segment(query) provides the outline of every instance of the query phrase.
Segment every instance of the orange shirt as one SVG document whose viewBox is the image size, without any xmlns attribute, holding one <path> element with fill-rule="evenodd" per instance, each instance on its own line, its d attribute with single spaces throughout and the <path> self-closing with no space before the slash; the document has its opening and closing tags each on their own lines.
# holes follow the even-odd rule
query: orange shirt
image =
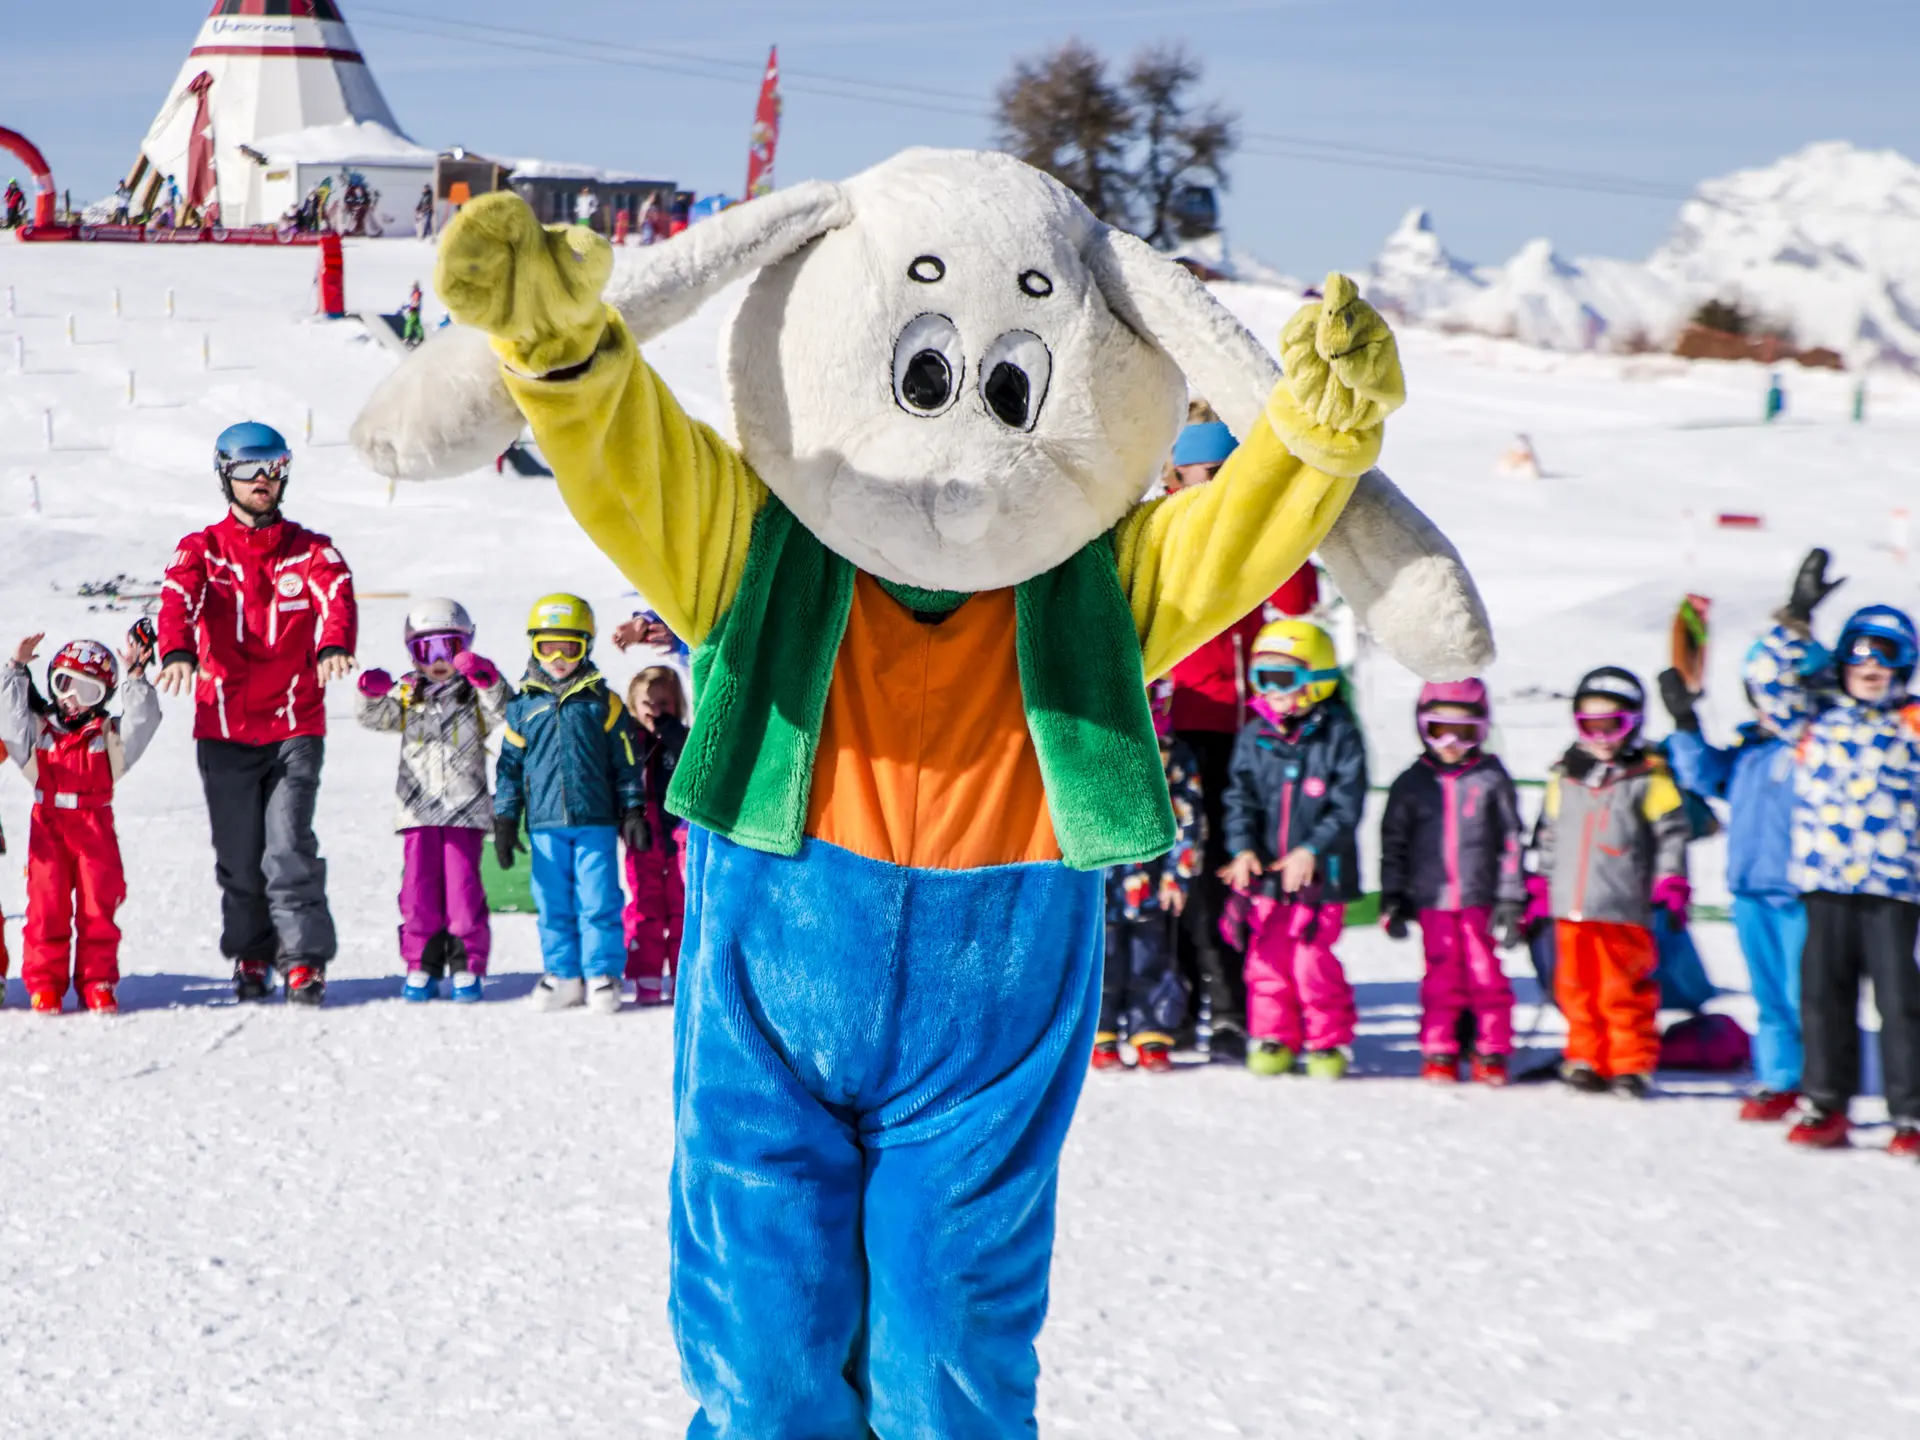
<svg viewBox="0 0 1920 1440">
<path fill-rule="evenodd" d="M 937 626 L 921 622 L 866 573 L 858 573 L 846 633 L 836 660 L 817 752 L 805 833 L 876 861 L 947 870 L 1060 859 L 1038 761 L 1026 720 L 1017 663 L 1014 591 L 1003 589 L 974 595 Z"/>
</svg>

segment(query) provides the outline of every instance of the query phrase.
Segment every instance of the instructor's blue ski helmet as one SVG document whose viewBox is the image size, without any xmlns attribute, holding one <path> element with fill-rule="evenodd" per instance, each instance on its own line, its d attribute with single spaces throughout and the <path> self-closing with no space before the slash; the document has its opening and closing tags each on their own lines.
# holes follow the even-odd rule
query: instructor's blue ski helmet
<svg viewBox="0 0 1920 1440">
<path fill-rule="evenodd" d="M 283 481 L 288 477 L 291 461 L 291 451 L 284 437 L 275 428 L 259 422 L 248 421 L 231 425 L 221 432 L 216 441 L 214 464 L 223 490 L 231 501 L 231 484 L 235 478 L 247 479 L 261 467 L 276 470 Z"/>
<path fill-rule="evenodd" d="M 1920 636 L 1911 617 L 1891 606 L 1875 605 L 1858 610 L 1844 623 L 1834 657 L 1841 666 L 1851 662 L 1856 646 L 1864 642 L 1884 642 L 1873 648 L 1884 653 L 1889 667 L 1905 682 L 1911 680 L 1920 651 Z"/>
</svg>

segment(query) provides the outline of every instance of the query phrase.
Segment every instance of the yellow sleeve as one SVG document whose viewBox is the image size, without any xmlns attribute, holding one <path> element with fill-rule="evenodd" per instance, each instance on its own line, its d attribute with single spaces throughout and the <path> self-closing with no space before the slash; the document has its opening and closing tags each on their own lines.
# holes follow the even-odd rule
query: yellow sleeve
<svg viewBox="0 0 1920 1440">
<path fill-rule="evenodd" d="M 666 384 L 650 369 L 620 317 L 609 308 L 606 329 L 584 374 L 553 382 L 502 368 L 507 388 L 528 420 L 574 518 L 676 634 L 693 646 L 701 643 L 732 600 L 745 564 L 753 519 L 766 501 L 768 490 L 740 453 L 709 427 L 688 418 Z"/>
<path fill-rule="evenodd" d="M 1557 774 L 1550 774 L 1545 789 L 1543 803 L 1543 812 L 1548 819 L 1557 821 L 1561 806 L 1560 801 L 1562 778 Z"/>
<path fill-rule="evenodd" d="M 1649 775 L 1642 799 L 1642 814 L 1647 821 L 1656 821 L 1680 808 L 1683 804 L 1682 795 L 1665 767 L 1655 766 Z"/>
<path fill-rule="evenodd" d="M 1353 490 L 1357 479 L 1331 476 L 1311 468 L 1286 449 L 1263 415 L 1210 484 L 1135 506 L 1114 531 L 1120 576 L 1141 643 L 1146 677 L 1151 681 L 1259 606 L 1293 574 L 1327 534 Z"/>
</svg>

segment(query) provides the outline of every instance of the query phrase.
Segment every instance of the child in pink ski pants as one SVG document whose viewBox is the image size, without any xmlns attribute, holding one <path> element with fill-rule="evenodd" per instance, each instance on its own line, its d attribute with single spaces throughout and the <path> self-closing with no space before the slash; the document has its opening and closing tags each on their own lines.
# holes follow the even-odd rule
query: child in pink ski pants
<svg viewBox="0 0 1920 1440">
<path fill-rule="evenodd" d="M 1252 899 L 1250 942 L 1246 957 L 1248 1036 L 1275 1041 L 1291 1052 L 1328 1052 L 1352 1045 L 1356 1020 L 1354 993 L 1334 950 L 1344 927 L 1345 903 L 1284 902 L 1261 895 Z"/>
<path fill-rule="evenodd" d="M 623 915 L 628 960 L 624 976 L 635 984 L 635 1002 L 644 1006 L 672 1002 L 674 974 L 678 971 L 685 905 L 684 870 L 684 828 L 665 808 L 666 792 L 686 738 L 686 700 L 677 672 L 668 666 L 650 666 L 635 676 L 628 686 L 628 707 L 636 723 L 641 750 L 637 758 L 645 786 L 649 844 L 638 849 L 630 844 L 625 857 L 629 900 Z"/>
</svg>

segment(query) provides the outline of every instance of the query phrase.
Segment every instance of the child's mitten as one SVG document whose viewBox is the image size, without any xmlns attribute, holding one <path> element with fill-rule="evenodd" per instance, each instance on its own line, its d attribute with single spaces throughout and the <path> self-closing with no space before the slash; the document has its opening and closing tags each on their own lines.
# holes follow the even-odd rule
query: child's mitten
<svg viewBox="0 0 1920 1440">
<path fill-rule="evenodd" d="M 476 690 L 489 690 L 500 682 L 500 673 L 493 662 L 470 651 L 463 651 L 452 660 L 455 670 L 466 679 Z"/>
<path fill-rule="evenodd" d="M 393 678 L 386 670 L 376 668 L 363 671 L 357 683 L 360 694 L 370 699 L 381 699 L 391 692 L 395 683 Z"/>
</svg>

